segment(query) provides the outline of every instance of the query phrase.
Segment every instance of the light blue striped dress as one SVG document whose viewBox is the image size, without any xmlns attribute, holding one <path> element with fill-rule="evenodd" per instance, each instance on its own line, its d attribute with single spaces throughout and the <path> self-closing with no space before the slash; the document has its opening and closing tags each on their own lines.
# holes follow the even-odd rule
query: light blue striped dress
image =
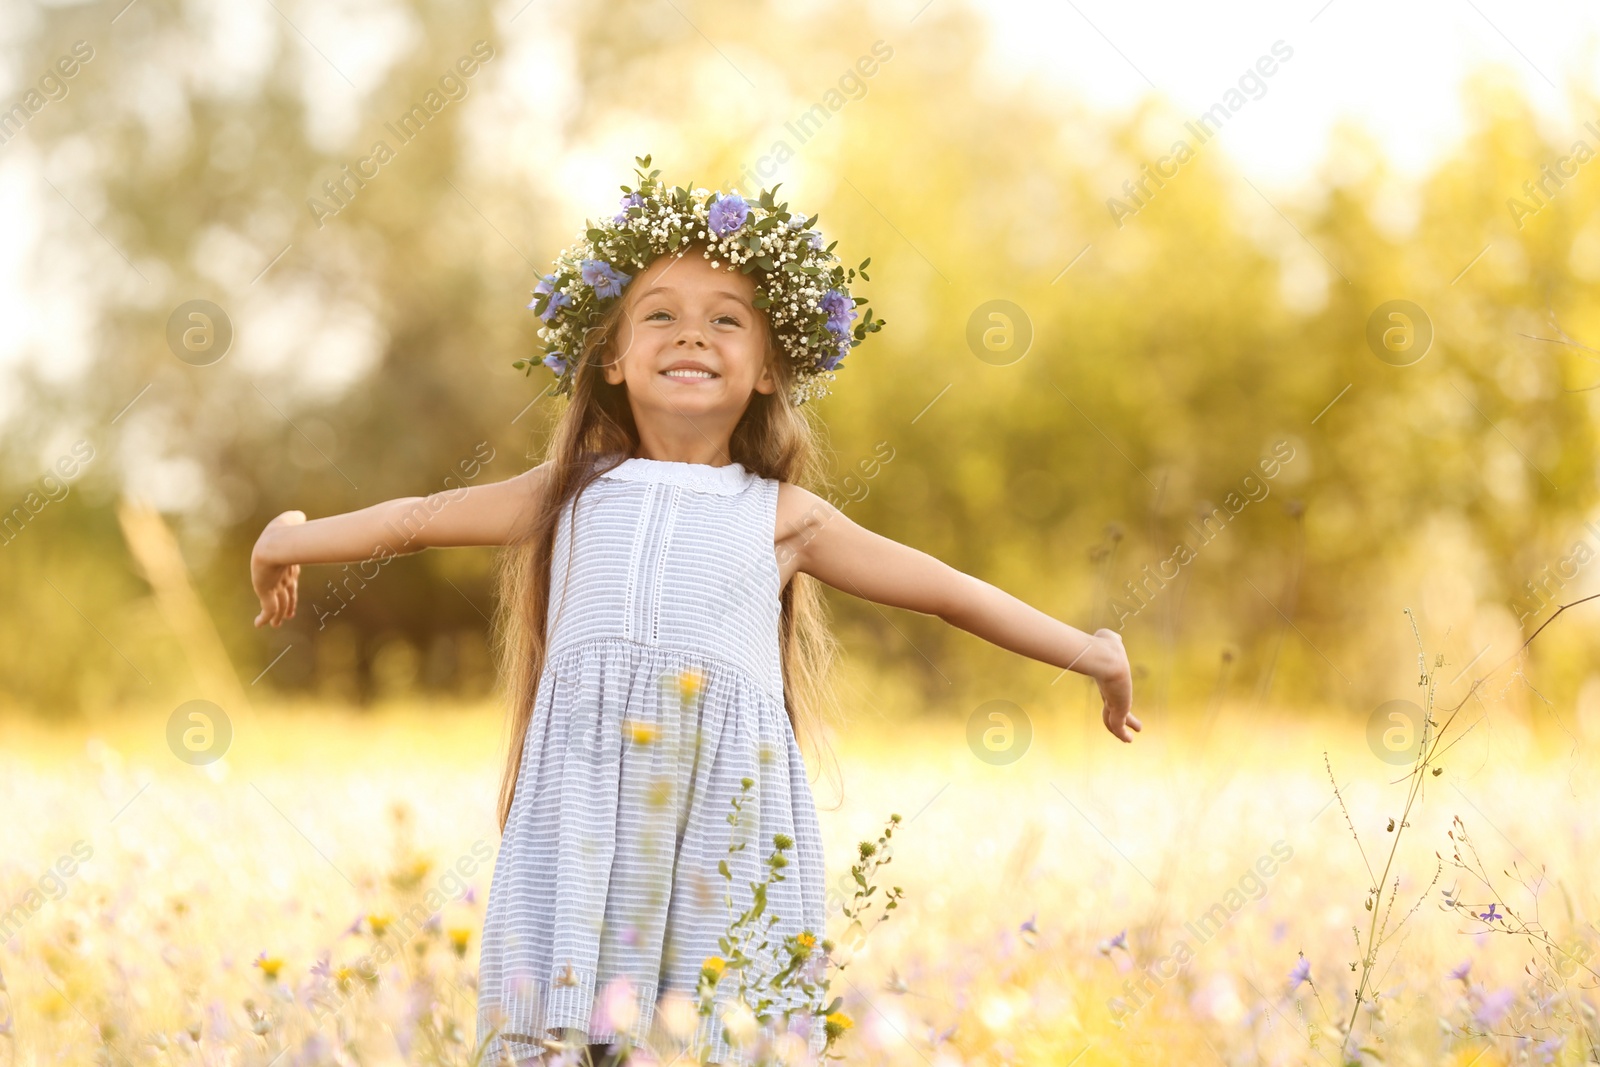
<svg viewBox="0 0 1600 1067">
<path fill-rule="evenodd" d="M 511 809 L 491 882 L 481 947 L 478 1041 L 500 1026 L 482 1062 L 497 1065 L 506 1051 L 519 1063 L 540 1050 L 508 1035 L 559 1036 L 561 1028 L 577 1028 L 593 1043 L 620 1039 L 597 1003 L 612 979 L 625 975 L 636 994 L 630 1037 L 640 1046 L 652 1035 L 659 999 L 674 989 L 692 998 L 705 958 L 726 955 L 717 944 L 732 918 L 750 906 L 752 883 L 765 881 L 775 833 L 795 841 L 749 947 L 769 975 L 788 960 L 778 955 L 784 936 L 811 930 L 820 948 L 825 922 L 823 850 L 806 770 L 785 711 L 778 636 L 780 577 L 774 546 L 778 484 L 734 463 L 723 467 L 631 457 L 605 473 L 562 511 L 554 547 L 548 647 Z M 744 1063 L 724 1035 L 720 1009 L 698 1020 L 699 1038 L 713 1047 L 710 1063 Z M 684 708 L 676 681 L 688 669 L 704 675 L 702 691 Z M 754 779 L 737 831 L 727 820 L 744 777 Z M 754 951 L 771 915 L 779 916 L 765 954 Z M 718 987 L 718 998 L 729 999 L 738 982 L 729 970 Z M 809 1034 L 813 1055 L 824 1041 L 819 1019 Z M 731 884 L 717 870 L 723 859 L 731 866 Z"/>
</svg>

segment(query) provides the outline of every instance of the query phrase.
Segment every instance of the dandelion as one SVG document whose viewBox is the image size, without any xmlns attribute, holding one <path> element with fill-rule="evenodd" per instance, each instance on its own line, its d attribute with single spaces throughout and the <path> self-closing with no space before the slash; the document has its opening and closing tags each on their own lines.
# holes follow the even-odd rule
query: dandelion
<svg viewBox="0 0 1600 1067">
<path fill-rule="evenodd" d="M 854 1026 L 854 1022 L 849 1015 L 841 1011 L 837 1011 L 828 1014 L 825 1018 L 825 1032 L 829 1038 L 836 1039 Z"/>
<path fill-rule="evenodd" d="M 624 725 L 631 741 L 637 745 L 648 745 L 657 738 L 659 731 L 655 725 L 647 722 L 636 720 L 628 720 Z"/>
<path fill-rule="evenodd" d="M 264 950 L 253 962 L 253 966 L 259 967 L 268 981 L 275 981 L 283 965 L 282 957 L 268 957 Z"/>
<path fill-rule="evenodd" d="M 703 977 L 709 980 L 710 984 L 715 985 L 720 979 L 725 971 L 726 963 L 721 957 L 712 956 L 706 959 L 702 965 L 701 973 Z"/>
<path fill-rule="evenodd" d="M 449 939 L 452 947 L 458 957 L 464 957 L 471 935 L 470 927 L 452 927 L 448 932 Z"/>
<path fill-rule="evenodd" d="M 392 921 L 390 916 L 383 914 L 371 914 L 366 917 L 371 931 L 374 937 L 382 937 L 387 927 Z"/>
</svg>

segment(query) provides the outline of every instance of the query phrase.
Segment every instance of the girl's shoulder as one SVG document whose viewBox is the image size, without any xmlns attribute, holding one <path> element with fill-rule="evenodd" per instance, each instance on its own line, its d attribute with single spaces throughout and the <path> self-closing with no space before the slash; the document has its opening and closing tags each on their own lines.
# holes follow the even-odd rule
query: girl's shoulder
<svg viewBox="0 0 1600 1067">
<path fill-rule="evenodd" d="M 827 519 L 839 510 L 822 497 L 796 484 L 782 480 L 777 480 L 777 524 L 779 531 L 794 531 Z"/>
</svg>

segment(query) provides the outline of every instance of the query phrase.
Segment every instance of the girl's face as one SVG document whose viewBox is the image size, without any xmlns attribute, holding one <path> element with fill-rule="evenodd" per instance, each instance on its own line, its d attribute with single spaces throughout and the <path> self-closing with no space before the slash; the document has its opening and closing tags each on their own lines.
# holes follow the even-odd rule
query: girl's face
<svg viewBox="0 0 1600 1067">
<path fill-rule="evenodd" d="M 653 410 L 663 416 L 730 416 L 735 424 L 755 391 L 768 395 L 777 389 L 777 379 L 766 359 L 767 340 L 764 313 L 754 308 L 755 285 L 751 277 L 724 265 L 714 269 L 698 248 L 691 248 L 680 258 L 668 254 L 657 259 L 629 284 L 617 338 L 618 357 L 603 367 L 606 382 L 625 383 L 636 415 Z"/>
</svg>

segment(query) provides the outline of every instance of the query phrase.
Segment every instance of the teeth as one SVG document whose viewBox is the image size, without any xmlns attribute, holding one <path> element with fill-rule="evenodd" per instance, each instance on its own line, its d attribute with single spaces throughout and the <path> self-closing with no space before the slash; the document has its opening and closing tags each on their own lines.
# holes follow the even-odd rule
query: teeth
<svg viewBox="0 0 1600 1067">
<path fill-rule="evenodd" d="M 686 378 L 709 379 L 717 376 L 709 371 L 701 371 L 690 369 L 676 369 L 663 372 L 666 376 L 682 378 Z"/>
</svg>

